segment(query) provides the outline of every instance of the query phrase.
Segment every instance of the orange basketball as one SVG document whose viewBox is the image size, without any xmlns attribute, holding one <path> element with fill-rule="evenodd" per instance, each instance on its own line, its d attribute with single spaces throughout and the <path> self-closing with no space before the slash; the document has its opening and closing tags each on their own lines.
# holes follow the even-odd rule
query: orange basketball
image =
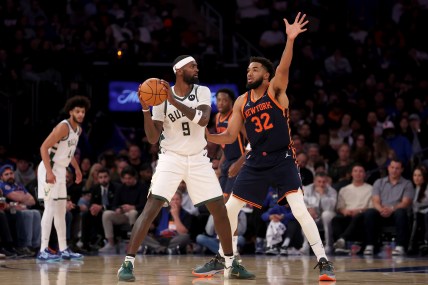
<svg viewBox="0 0 428 285">
<path fill-rule="evenodd" d="M 164 85 L 160 84 L 160 79 L 156 78 L 149 78 L 140 85 L 138 91 L 138 95 L 147 105 L 151 106 L 155 106 L 160 104 L 164 102 L 167 98 L 167 91 L 163 89 L 162 90 L 163 86 Z"/>
</svg>

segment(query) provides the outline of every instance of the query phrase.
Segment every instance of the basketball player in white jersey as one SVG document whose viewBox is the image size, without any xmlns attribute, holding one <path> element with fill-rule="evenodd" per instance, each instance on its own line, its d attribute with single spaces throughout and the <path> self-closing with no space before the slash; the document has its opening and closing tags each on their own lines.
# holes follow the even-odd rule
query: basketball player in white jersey
<svg viewBox="0 0 428 285">
<path fill-rule="evenodd" d="M 152 116 L 146 103 L 140 98 L 144 114 L 144 127 L 149 143 L 156 144 L 160 138 L 160 152 L 158 164 L 150 187 L 148 200 L 142 213 L 134 224 L 125 260 L 118 272 L 119 281 L 134 281 L 135 277 L 133 272 L 135 256 L 139 247 L 145 238 L 153 220 L 158 214 L 163 205 L 170 202 L 182 180 L 186 182 L 188 192 L 195 207 L 205 204 L 214 218 L 215 228 L 225 252 L 225 267 L 224 274 L 226 278 L 253 279 L 255 276 L 240 265 L 234 259 L 232 245 L 230 226 L 223 200 L 223 193 L 209 159 L 207 155 L 205 133 L 205 127 L 208 123 L 211 111 L 211 93 L 208 87 L 198 85 L 198 67 L 194 58 L 186 55 L 181 55 L 173 63 L 173 70 L 176 76 L 175 85 L 171 88 L 165 80 L 159 80 L 169 95 L 166 102 L 154 107 Z"/>
<path fill-rule="evenodd" d="M 86 113 L 90 107 L 90 102 L 88 98 L 81 96 L 76 96 L 69 99 L 66 103 L 64 108 L 65 112 L 69 114 L 69 118 L 60 122 L 52 131 L 42 144 L 40 149 L 42 160 L 38 168 L 38 198 L 43 199 L 45 208 L 41 222 L 42 233 L 41 236 L 41 247 L 37 259 L 43 261 L 53 261 L 63 259 L 81 259 L 83 256 L 68 249 L 66 241 L 66 226 L 65 219 L 67 198 L 66 183 L 66 168 L 71 164 L 75 170 L 76 176 L 76 184 L 80 183 L 82 179 L 82 174 L 79 166 L 74 157 L 75 152 L 81 131 L 80 125 L 83 121 Z M 55 253 L 48 248 L 49 239 L 52 225 L 53 220 L 57 234 L 59 246 L 59 252 Z"/>
</svg>

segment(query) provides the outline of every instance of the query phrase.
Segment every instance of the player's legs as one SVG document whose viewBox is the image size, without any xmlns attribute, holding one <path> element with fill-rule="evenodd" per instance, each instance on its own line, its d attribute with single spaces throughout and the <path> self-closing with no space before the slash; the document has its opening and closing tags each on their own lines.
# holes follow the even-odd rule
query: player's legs
<svg viewBox="0 0 428 285">
<path fill-rule="evenodd" d="M 41 246 L 40 250 L 41 252 L 45 250 L 48 247 L 49 241 L 52 225 L 52 223 L 54 215 L 54 201 L 51 199 L 44 201 L 44 209 L 45 207 L 41 221 Z M 65 221 L 65 216 L 64 219 Z"/>
<path fill-rule="evenodd" d="M 66 208 L 66 203 L 67 203 L 66 199 L 62 199 L 60 200 L 54 201 L 54 223 L 57 233 L 59 248 L 60 251 L 63 251 L 67 249 L 66 234 L 66 224 L 65 220 Z"/>
</svg>

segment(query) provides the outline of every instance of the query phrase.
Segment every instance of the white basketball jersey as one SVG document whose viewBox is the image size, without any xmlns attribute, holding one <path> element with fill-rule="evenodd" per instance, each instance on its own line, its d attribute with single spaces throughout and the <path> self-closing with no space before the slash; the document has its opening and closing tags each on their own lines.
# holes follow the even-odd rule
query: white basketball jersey
<svg viewBox="0 0 428 285">
<path fill-rule="evenodd" d="M 54 163 L 67 168 L 69 164 L 74 155 L 78 142 L 80 131 L 80 127 L 78 126 L 75 132 L 70 124 L 67 120 L 64 120 L 59 123 L 62 124 L 67 124 L 69 129 L 68 136 L 57 142 L 54 146 L 49 149 L 49 153 L 52 166 Z"/>
<path fill-rule="evenodd" d="M 163 121 L 163 131 L 160 137 L 160 143 L 161 149 L 174 152 L 181 155 L 191 155 L 199 153 L 206 147 L 207 143 L 205 136 L 205 128 L 193 122 L 175 107 L 168 102 L 153 107 L 153 111 L 152 120 Z M 207 87 L 194 84 L 192 91 L 187 96 L 183 97 L 176 96 L 174 97 L 183 104 L 194 109 L 201 105 L 207 105 L 211 106 L 211 90 Z M 173 93 L 175 94 L 174 87 L 172 87 Z"/>
</svg>

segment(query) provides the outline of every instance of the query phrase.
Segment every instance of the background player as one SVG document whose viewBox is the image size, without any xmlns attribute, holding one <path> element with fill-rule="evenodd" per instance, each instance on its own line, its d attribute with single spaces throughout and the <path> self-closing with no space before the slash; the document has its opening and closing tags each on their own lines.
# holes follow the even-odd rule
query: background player
<svg viewBox="0 0 428 285">
<path fill-rule="evenodd" d="M 82 180 L 82 174 L 79 166 L 74 157 L 74 153 L 76 149 L 81 131 L 80 125 L 83 121 L 86 113 L 90 107 L 90 102 L 88 98 L 81 96 L 76 96 L 69 99 L 66 103 L 64 108 L 65 112 L 69 114 L 69 118 L 60 122 L 53 130 L 42 144 L 40 149 L 42 160 L 38 168 L 38 195 L 39 199 L 43 199 L 45 208 L 41 222 L 41 247 L 37 259 L 45 261 L 63 259 L 79 259 L 83 257 L 81 254 L 75 253 L 68 249 L 66 239 L 66 226 L 65 219 L 67 198 L 66 183 L 66 169 L 70 163 L 75 170 L 76 177 L 75 181 L 78 185 Z M 52 226 L 52 219 L 57 233 L 59 246 L 59 254 L 54 253 L 48 249 L 49 238 Z"/>
<path fill-rule="evenodd" d="M 244 124 L 252 149 L 247 156 L 245 163 L 234 184 L 233 193 L 226 205 L 233 233 L 237 227 L 237 217 L 241 208 L 247 203 L 255 207 L 260 208 L 270 186 L 276 186 L 278 190 L 278 205 L 289 204 L 295 217 L 299 222 L 318 260 L 317 266 L 320 270 L 320 281 L 336 279 L 332 263 L 328 261 L 317 227 L 305 205 L 301 188 L 301 182 L 295 159 L 295 154 L 288 123 L 289 117 L 289 101 L 285 92 L 288 84 L 289 72 L 292 58 L 294 39 L 301 33 L 305 31 L 304 26 L 309 22 L 305 20 L 305 16 L 298 13 L 292 25 L 285 19 L 287 42 L 275 74 L 273 65 L 269 60 L 259 57 L 251 58 L 247 73 L 247 87 L 249 91 L 238 98 L 233 108 L 233 115 L 225 132 L 217 135 L 209 134 L 207 140 L 219 144 L 226 144 L 234 142 Z M 201 273 L 203 267 L 197 270 Z"/>
<path fill-rule="evenodd" d="M 178 57 L 173 63 L 173 70 L 176 75 L 175 85 L 171 88 L 165 80 L 159 80 L 168 93 L 168 101 L 153 108 L 153 119 L 150 115 L 150 110 L 146 103 L 140 98 L 144 114 L 144 127 L 149 142 L 153 144 L 157 143 L 160 137 L 160 152 L 158 164 L 152 182 L 147 203 L 142 213 L 137 220 L 133 228 L 125 260 L 118 272 L 118 278 L 122 281 L 134 281 L 135 277 L 133 273 L 135 254 L 146 236 L 150 226 L 164 204 L 170 202 L 182 179 L 186 182 L 189 195 L 195 206 L 205 204 L 214 218 L 215 228 L 225 252 L 225 277 L 229 278 L 250 279 L 254 278 L 253 274 L 248 272 L 234 260 L 231 239 L 230 225 L 223 199 L 222 191 L 205 149 L 207 142 L 205 138 L 205 127 L 208 123 L 211 110 L 211 93 L 208 87 L 199 85 L 197 62 L 190 56 L 184 55 Z"/>
</svg>

